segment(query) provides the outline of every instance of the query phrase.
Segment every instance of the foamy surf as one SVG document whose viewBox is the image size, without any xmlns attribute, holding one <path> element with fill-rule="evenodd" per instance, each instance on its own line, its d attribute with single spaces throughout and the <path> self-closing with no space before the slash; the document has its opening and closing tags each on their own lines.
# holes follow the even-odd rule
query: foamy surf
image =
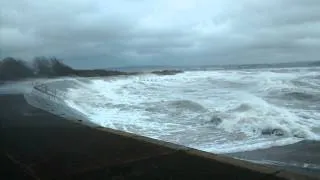
<svg viewBox="0 0 320 180">
<path fill-rule="evenodd" d="M 69 88 L 66 92 L 66 104 L 87 116 L 89 120 L 99 125 L 142 135 L 175 143 L 215 153 L 226 153 L 253 150 L 286 145 L 305 140 L 319 140 L 320 131 L 316 131 L 320 128 L 319 100 L 315 97 L 320 97 L 320 82 L 317 78 L 320 74 L 317 69 L 289 69 L 244 70 L 232 71 L 199 71 L 187 72 L 171 76 L 143 75 L 127 77 L 93 79 L 83 82 L 75 80 L 79 85 Z M 313 96 L 308 96 L 309 92 Z"/>
</svg>

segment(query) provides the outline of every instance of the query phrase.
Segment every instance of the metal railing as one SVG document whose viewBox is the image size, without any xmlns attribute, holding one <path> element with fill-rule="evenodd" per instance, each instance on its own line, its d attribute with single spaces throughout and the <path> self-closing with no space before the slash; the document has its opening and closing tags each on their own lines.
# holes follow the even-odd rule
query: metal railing
<svg viewBox="0 0 320 180">
<path fill-rule="evenodd" d="M 66 97 L 66 93 L 53 88 L 50 88 L 47 84 L 34 82 L 33 85 L 33 90 L 35 90 L 48 96 L 50 98 L 48 99 L 55 100 L 62 100 Z"/>
</svg>

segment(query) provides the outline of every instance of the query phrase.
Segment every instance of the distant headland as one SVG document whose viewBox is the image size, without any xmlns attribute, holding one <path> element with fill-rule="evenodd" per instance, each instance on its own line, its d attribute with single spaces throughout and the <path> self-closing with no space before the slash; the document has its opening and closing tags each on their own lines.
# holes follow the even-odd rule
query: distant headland
<svg viewBox="0 0 320 180">
<path fill-rule="evenodd" d="M 31 78 L 49 78 L 68 77 L 72 76 L 79 77 L 103 77 L 107 76 L 130 75 L 135 75 L 143 72 L 128 72 L 116 70 L 97 69 L 85 70 L 79 69 L 75 69 L 67 65 L 61 60 L 54 57 L 37 57 L 33 59 L 35 60 L 30 61 L 26 61 L 18 59 L 11 57 L 7 57 L 0 61 L 0 82 L 21 80 Z M 177 70 L 158 70 L 149 72 L 158 75 L 174 75 L 183 71 Z"/>
</svg>

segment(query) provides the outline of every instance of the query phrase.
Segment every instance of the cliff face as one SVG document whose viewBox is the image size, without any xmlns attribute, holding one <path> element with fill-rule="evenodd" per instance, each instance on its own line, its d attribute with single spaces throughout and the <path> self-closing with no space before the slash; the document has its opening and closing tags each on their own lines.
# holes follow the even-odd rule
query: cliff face
<svg viewBox="0 0 320 180">
<path fill-rule="evenodd" d="M 77 70 L 70 67 L 65 64 L 61 61 L 55 58 L 51 58 L 39 57 L 35 58 L 32 62 L 26 63 L 26 61 L 14 59 L 11 56 L 0 61 L 0 82 L 18 80 L 28 78 L 35 78 L 39 77 L 44 78 L 42 77 L 50 78 L 68 76 L 92 77 L 101 76 L 129 75 L 135 73 L 129 73 L 117 71 L 113 71 L 97 69 L 91 70 Z"/>
</svg>

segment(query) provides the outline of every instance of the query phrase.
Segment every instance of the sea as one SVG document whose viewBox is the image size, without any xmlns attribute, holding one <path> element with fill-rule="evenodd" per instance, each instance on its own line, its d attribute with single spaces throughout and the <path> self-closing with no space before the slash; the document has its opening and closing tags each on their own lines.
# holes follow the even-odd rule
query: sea
<svg viewBox="0 0 320 180">
<path fill-rule="evenodd" d="M 184 72 L 173 75 L 159 75 L 148 73 L 131 76 L 104 77 L 92 78 L 65 78 L 50 80 L 41 80 L 41 83 L 46 83 L 50 89 L 55 89 L 56 96 L 61 96 L 64 105 L 84 115 L 88 121 L 101 126 L 137 134 L 217 154 L 222 154 L 262 164 L 269 164 L 301 169 L 320 175 L 320 67 L 303 67 L 229 68 L 184 69 Z"/>
</svg>

